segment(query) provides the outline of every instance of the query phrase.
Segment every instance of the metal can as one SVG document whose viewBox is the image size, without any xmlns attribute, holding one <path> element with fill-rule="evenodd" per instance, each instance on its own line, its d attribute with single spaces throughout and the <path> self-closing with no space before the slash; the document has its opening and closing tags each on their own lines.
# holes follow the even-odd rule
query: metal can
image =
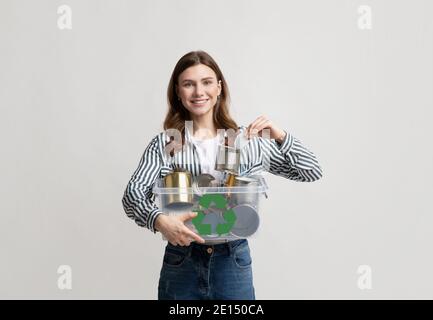
<svg viewBox="0 0 433 320">
<path fill-rule="evenodd" d="M 215 170 L 223 172 L 225 171 L 236 174 L 238 172 L 240 164 L 240 150 L 233 147 L 228 146 L 224 145 L 219 145 L 218 147 L 216 161 L 215 166 Z"/>
<path fill-rule="evenodd" d="M 228 173 L 226 178 L 225 181 L 224 186 L 227 187 L 231 187 L 235 186 L 236 182 L 237 175 L 232 173 Z"/>
<path fill-rule="evenodd" d="M 259 199 L 259 195 L 256 189 L 259 183 L 258 180 L 250 177 L 245 177 L 239 176 L 235 178 L 235 182 L 234 186 L 239 187 L 236 193 L 232 194 L 233 198 L 232 200 L 234 204 L 238 205 L 239 204 L 249 204 L 254 206 L 258 204 Z"/>
<path fill-rule="evenodd" d="M 176 211 L 182 210 L 188 210 L 193 207 L 193 195 L 190 189 L 192 186 L 192 178 L 191 174 L 188 170 L 177 168 L 173 172 L 169 174 L 164 177 L 164 186 L 167 188 L 171 188 L 176 189 L 171 192 L 166 193 L 164 198 L 165 208 Z"/>
</svg>

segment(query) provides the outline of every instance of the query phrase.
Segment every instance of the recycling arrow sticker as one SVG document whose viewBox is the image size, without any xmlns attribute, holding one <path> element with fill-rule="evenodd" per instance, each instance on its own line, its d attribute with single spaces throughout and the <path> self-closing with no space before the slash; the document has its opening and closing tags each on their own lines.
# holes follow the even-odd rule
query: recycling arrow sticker
<svg viewBox="0 0 433 320">
<path fill-rule="evenodd" d="M 224 210 L 222 215 L 224 219 L 224 223 L 218 223 L 216 227 L 216 232 L 220 236 L 229 233 L 233 227 L 236 221 L 236 214 L 232 209 L 228 209 L 227 204 L 227 200 L 223 195 L 219 194 L 206 194 L 201 197 L 199 201 L 200 206 L 206 209 L 209 209 L 207 214 L 204 210 L 196 210 L 197 216 L 191 221 L 195 227 L 200 235 L 208 235 L 212 234 L 212 225 L 205 222 L 206 216 L 210 214 L 209 211 L 214 211 L 215 209 Z"/>
</svg>

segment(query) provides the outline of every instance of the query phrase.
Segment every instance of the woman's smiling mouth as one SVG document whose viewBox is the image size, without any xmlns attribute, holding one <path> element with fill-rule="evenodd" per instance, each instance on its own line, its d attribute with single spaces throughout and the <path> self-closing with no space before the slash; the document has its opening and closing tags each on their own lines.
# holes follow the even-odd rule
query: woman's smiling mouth
<svg viewBox="0 0 433 320">
<path fill-rule="evenodd" d="M 206 104 L 206 102 L 210 99 L 195 99 L 197 100 L 193 100 L 191 101 L 194 106 L 202 106 Z"/>
</svg>

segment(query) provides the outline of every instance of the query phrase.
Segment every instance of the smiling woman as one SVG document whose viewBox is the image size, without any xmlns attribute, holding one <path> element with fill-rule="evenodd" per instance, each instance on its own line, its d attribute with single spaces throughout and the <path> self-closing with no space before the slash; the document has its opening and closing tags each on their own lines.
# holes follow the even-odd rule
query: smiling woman
<svg viewBox="0 0 433 320">
<path fill-rule="evenodd" d="M 184 55 L 178 62 L 174 69 L 168 86 L 167 95 L 169 107 L 164 123 L 164 129 L 178 129 L 182 134 L 182 143 L 185 133 L 185 120 L 193 120 L 194 131 L 198 128 L 205 128 L 212 133 L 202 138 L 210 138 L 216 135 L 216 128 L 237 130 L 238 126 L 229 114 L 228 107 L 230 97 L 228 87 L 225 79 L 220 69 L 212 57 L 205 52 L 201 51 L 195 51 Z"/>
<path fill-rule="evenodd" d="M 211 56 L 202 51 L 193 51 L 183 56 L 176 64 L 169 83 L 167 95 L 169 108 L 164 123 L 165 131 L 154 137 L 144 152 L 138 167 L 132 176 L 125 191 L 122 202 L 128 216 L 140 226 L 144 226 L 155 232 L 159 231 L 168 242 L 166 247 L 161 270 L 158 291 L 158 299 L 232 299 L 243 300 L 256 299 L 252 275 L 252 262 L 248 240 L 244 238 L 231 241 L 205 241 L 186 226 L 185 222 L 196 217 L 196 213 L 189 212 L 176 215 L 165 215 L 155 203 L 152 191 L 156 181 L 178 168 L 188 170 L 195 177 L 205 174 L 213 174 L 218 147 L 217 130 L 227 131 L 232 130 L 244 134 L 250 139 L 244 149 L 247 161 L 240 165 L 237 173 L 244 176 L 266 170 L 273 174 L 292 180 L 309 182 L 321 179 L 322 171 L 314 154 L 292 135 L 278 127 L 265 116 L 260 116 L 246 127 L 238 127 L 228 112 L 229 93 L 227 84 L 221 71 Z M 181 133 L 181 143 L 186 147 L 178 148 L 168 158 L 165 153 L 165 148 L 172 140 L 168 128 Z M 192 119 L 192 128 L 185 123 Z M 265 139 L 265 129 L 270 133 Z"/>
<path fill-rule="evenodd" d="M 193 119 L 201 115 L 211 111 L 213 105 L 215 105 L 221 91 L 221 81 L 217 81 L 215 72 L 210 68 L 205 65 L 199 64 L 199 65 L 189 68 L 180 75 L 180 86 L 176 85 L 176 89 L 179 99 L 190 113 Z M 194 77 L 200 77 L 205 76 L 201 79 L 191 79 Z"/>
</svg>

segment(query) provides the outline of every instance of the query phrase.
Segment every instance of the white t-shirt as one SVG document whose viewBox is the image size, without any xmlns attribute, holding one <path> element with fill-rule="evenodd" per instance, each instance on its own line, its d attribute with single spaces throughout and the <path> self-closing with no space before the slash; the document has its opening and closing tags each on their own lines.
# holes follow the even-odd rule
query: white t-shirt
<svg viewBox="0 0 433 320">
<path fill-rule="evenodd" d="M 203 140 L 192 137 L 192 141 L 195 146 L 199 156 L 202 172 L 203 173 L 211 174 L 215 179 L 220 180 L 223 178 L 223 173 L 215 170 L 215 166 L 217 153 L 217 149 L 219 140 L 218 134 L 216 137 L 209 139 L 203 139 Z"/>
</svg>

